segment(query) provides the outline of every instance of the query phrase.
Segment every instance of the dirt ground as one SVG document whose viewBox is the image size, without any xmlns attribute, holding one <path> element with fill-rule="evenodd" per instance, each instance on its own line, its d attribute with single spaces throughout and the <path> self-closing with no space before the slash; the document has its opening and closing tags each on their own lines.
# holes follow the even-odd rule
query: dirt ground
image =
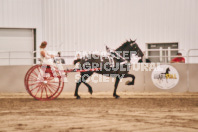
<svg viewBox="0 0 198 132">
<path fill-rule="evenodd" d="M 198 132 L 198 93 L 175 94 L 167 93 L 168 94 L 160 93 L 155 94 L 149 93 L 117 93 L 121 95 L 120 99 L 112 98 L 112 93 L 102 93 L 94 94 L 91 96 L 87 93 L 81 94 L 82 99 L 78 100 L 73 97 L 73 93 L 64 93 L 57 99 L 50 101 L 38 101 L 26 94 L 21 93 L 19 94 L 6 94 L 0 93 L 0 132 L 9 131 L 30 131 L 34 132 L 43 131 L 57 132 L 78 131 L 125 131 L 142 132 L 146 131 L 155 132 L 174 132 L 178 131 L 191 132 Z"/>
</svg>

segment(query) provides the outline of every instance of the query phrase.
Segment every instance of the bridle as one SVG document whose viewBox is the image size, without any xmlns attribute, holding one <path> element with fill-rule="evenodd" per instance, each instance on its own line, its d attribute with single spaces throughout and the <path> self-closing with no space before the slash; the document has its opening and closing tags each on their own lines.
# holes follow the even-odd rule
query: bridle
<svg viewBox="0 0 198 132">
<path fill-rule="evenodd" d="M 126 64 L 127 62 L 130 66 L 131 65 L 129 60 L 128 60 L 118 53 L 117 52 L 117 51 L 108 47 L 108 48 L 110 51 L 109 52 L 113 51 L 118 57 L 119 58 L 123 59 L 124 61 L 120 63 Z M 136 44 L 136 42 L 134 42 L 129 45 L 132 46 L 134 44 Z"/>
</svg>

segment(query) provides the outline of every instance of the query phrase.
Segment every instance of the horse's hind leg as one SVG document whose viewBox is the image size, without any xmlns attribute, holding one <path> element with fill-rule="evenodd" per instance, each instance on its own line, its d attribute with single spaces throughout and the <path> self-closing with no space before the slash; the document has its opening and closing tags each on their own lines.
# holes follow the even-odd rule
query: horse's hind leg
<svg viewBox="0 0 198 132">
<path fill-rule="evenodd" d="M 115 98 L 119 98 L 120 96 L 116 94 L 117 89 L 120 79 L 119 77 L 116 77 L 116 79 L 114 91 L 113 95 Z"/>
<path fill-rule="evenodd" d="M 88 91 L 91 95 L 93 92 L 92 87 L 87 83 L 86 82 L 82 82 L 88 87 Z"/>
<path fill-rule="evenodd" d="M 91 95 L 93 92 L 92 88 L 86 81 L 93 73 L 94 72 L 89 72 L 89 73 L 80 74 L 83 76 L 83 80 L 81 81 L 88 87 L 88 91 Z"/>
<path fill-rule="evenodd" d="M 78 94 L 78 90 L 81 83 L 83 83 L 87 86 L 90 93 L 92 94 L 93 91 L 91 86 L 87 83 L 86 82 L 86 81 L 89 77 L 90 76 L 94 73 L 92 72 L 88 72 L 90 73 L 81 73 L 81 77 L 76 84 L 76 87 L 74 97 L 75 95 L 77 99 L 80 99 L 80 96 Z"/>
<path fill-rule="evenodd" d="M 132 79 L 131 83 L 130 81 L 128 81 L 126 83 L 126 85 L 134 85 L 135 80 L 135 76 L 131 74 L 125 74 L 124 78 L 131 77 Z"/>
</svg>

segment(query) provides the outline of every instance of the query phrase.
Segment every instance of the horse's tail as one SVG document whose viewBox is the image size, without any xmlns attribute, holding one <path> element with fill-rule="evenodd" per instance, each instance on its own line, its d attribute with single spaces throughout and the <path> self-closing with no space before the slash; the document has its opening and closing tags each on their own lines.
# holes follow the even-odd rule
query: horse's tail
<svg viewBox="0 0 198 132">
<path fill-rule="evenodd" d="M 81 61 L 81 59 L 77 59 L 73 61 L 74 66 L 76 63 Z"/>
</svg>

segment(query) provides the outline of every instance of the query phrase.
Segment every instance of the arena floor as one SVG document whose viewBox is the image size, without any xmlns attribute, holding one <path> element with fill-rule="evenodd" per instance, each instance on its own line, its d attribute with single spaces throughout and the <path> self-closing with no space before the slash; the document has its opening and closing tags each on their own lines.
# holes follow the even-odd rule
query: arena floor
<svg viewBox="0 0 198 132">
<path fill-rule="evenodd" d="M 118 93 L 122 97 L 119 99 L 114 99 L 111 95 L 113 93 L 98 93 L 91 96 L 87 93 L 80 93 L 82 98 L 83 99 L 78 100 L 73 97 L 73 93 L 62 93 L 58 99 L 50 101 L 39 101 L 35 100 L 28 95 L 23 93 L 17 94 L 5 94 L 1 93 L 0 96 L 0 132 L 9 131 L 7 132 L 14 131 L 51 131 L 55 132 L 80 131 L 126 131 L 141 132 L 148 131 L 153 132 L 158 131 L 163 132 L 174 132 L 176 131 L 193 132 L 198 132 L 198 93 L 188 93 L 184 94 L 174 93 L 175 94 L 167 93 Z"/>
</svg>

